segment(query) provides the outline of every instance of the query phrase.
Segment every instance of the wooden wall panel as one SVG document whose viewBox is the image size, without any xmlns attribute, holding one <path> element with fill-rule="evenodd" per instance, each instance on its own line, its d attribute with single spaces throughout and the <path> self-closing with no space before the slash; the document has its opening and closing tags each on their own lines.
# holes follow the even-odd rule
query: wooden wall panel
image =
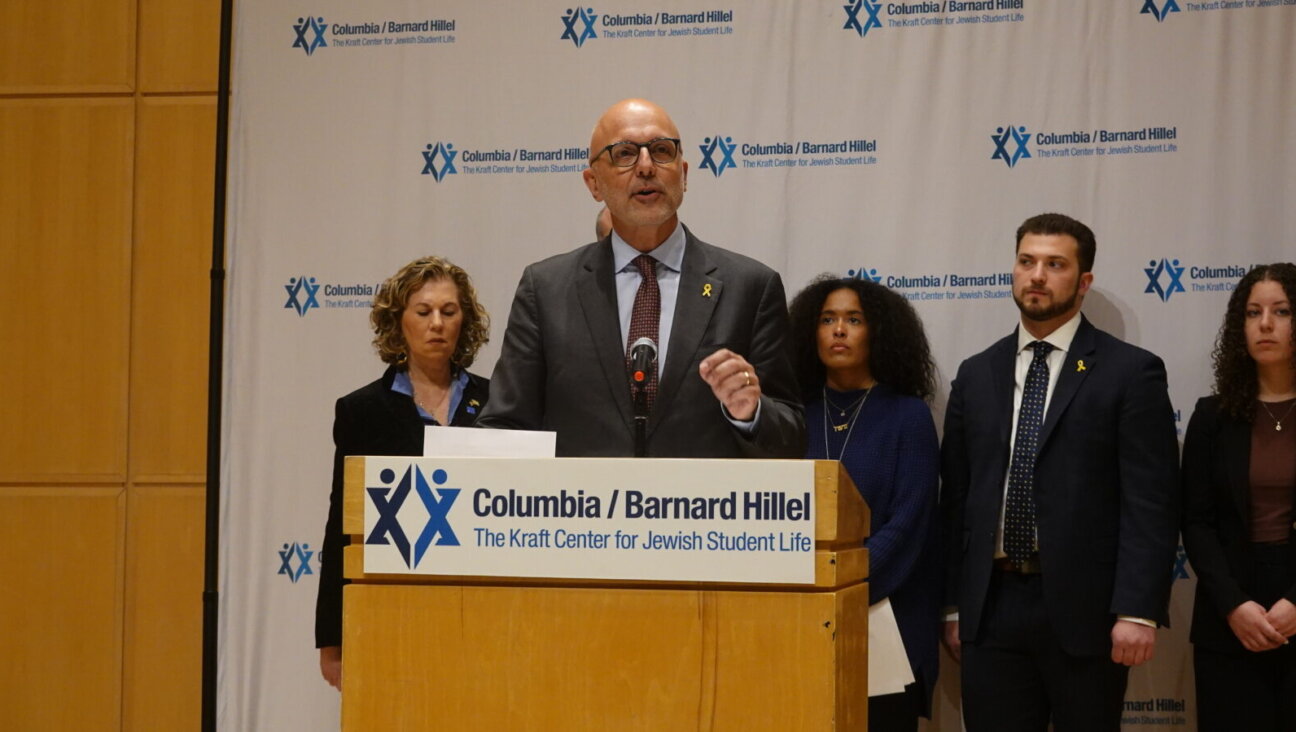
<svg viewBox="0 0 1296 732">
<path fill-rule="evenodd" d="M 71 476 L 70 480 L 120 479 L 125 472 L 131 187 L 134 102 L 130 99 L 0 99 L 0 236 L 5 265 L 0 270 L 0 380 L 5 392 L 0 422 L 0 481 L 27 482 Z"/>
<path fill-rule="evenodd" d="M 197 729 L 200 708 L 204 492 L 202 487 L 135 486 L 130 489 L 127 503 L 126 548 L 125 646 L 123 676 L 123 730 L 176 730 Z"/>
<path fill-rule="evenodd" d="M 219 22 L 220 0 L 139 0 L 139 63 L 138 78 L 140 90 L 146 93 L 161 92 L 215 92 L 217 83 L 219 42 Z"/>
<path fill-rule="evenodd" d="M 3 591 L 0 599 L 0 727 L 15 730 L 75 730 L 81 732 L 120 730 L 123 494 L 120 488 L 63 487 L 59 488 L 22 488 L 0 487 L 0 532 L 5 546 Z"/>
<path fill-rule="evenodd" d="M 134 89 L 135 62 L 135 1 L 131 0 L 5 0 L 0 3 L 0 94 L 27 93 L 129 92 Z"/>
<path fill-rule="evenodd" d="M 133 257 L 130 416 L 130 470 L 134 480 L 168 477 L 178 480 L 202 481 L 205 463 L 207 352 L 215 122 L 215 97 L 156 97 L 140 99 L 135 182 L 135 244 Z"/>
</svg>

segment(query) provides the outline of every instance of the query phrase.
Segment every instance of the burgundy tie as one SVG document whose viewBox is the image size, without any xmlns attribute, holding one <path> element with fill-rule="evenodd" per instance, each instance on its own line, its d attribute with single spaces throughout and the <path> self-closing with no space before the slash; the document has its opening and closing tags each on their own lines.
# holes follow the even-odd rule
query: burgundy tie
<svg viewBox="0 0 1296 732">
<path fill-rule="evenodd" d="M 634 300 L 626 346 L 626 365 L 628 371 L 631 363 L 631 347 L 638 339 L 646 337 L 651 339 L 654 345 L 658 345 L 660 312 L 661 308 L 659 290 L 656 273 L 656 260 L 648 254 L 641 254 L 632 261 L 641 274 L 641 281 Z M 658 383 L 657 372 L 659 372 L 655 360 L 645 385 L 645 391 L 647 408 L 650 412 L 656 397 Z"/>
</svg>

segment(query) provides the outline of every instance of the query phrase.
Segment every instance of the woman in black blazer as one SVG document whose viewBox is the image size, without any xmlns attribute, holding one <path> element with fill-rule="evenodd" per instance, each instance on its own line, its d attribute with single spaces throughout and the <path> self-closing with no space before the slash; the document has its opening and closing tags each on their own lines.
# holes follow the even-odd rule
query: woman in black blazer
<svg viewBox="0 0 1296 732">
<path fill-rule="evenodd" d="M 323 677 L 340 690 L 342 623 L 342 548 L 350 542 L 341 529 L 344 458 L 349 455 L 421 455 L 425 425 L 472 426 L 487 401 L 489 381 L 467 371 L 480 347 L 489 339 L 489 317 L 477 299 L 471 280 L 463 269 L 439 257 L 423 257 L 408 264 L 384 282 L 374 300 L 370 318 L 375 334 L 373 345 L 388 367 L 381 378 L 337 400 L 333 430 L 335 453 L 329 511 L 325 529 L 316 612 L 316 640 Z"/>
<path fill-rule="evenodd" d="M 1183 536 L 1186 551 L 1198 577 L 1191 634 L 1194 650 L 1199 730 L 1215 730 L 1291 730 L 1296 723 L 1296 647 L 1289 642 L 1296 634 L 1296 363 L 1292 312 L 1296 301 L 1296 264 L 1281 263 L 1253 268 L 1233 291 L 1214 351 L 1215 395 L 1198 400 L 1184 443 L 1183 470 L 1186 503 Z"/>
</svg>

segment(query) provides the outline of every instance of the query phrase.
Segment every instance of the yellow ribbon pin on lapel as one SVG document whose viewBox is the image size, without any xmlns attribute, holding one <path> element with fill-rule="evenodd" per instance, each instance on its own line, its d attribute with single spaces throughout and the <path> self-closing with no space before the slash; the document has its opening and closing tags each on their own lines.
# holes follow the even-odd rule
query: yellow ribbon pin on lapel
<svg viewBox="0 0 1296 732">
<path fill-rule="evenodd" d="M 702 292 L 702 296 L 707 297 L 711 297 L 712 293 L 712 284 L 706 283 L 703 287 Z"/>
<path fill-rule="evenodd" d="M 1076 372 L 1084 372 L 1087 368 L 1084 363 L 1083 359 L 1079 359 L 1076 363 Z"/>
</svg>

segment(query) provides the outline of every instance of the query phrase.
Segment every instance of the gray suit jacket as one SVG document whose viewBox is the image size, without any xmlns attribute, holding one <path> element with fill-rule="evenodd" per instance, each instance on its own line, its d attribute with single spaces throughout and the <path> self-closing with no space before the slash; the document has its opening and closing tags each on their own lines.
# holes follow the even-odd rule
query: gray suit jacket
<svg viewBox="0 0 1296 732">
<path fill-rule="evenodd" d="M 704 243 L 685 230 L 687 237 L 668 357 L 660 377 L 658 395 L 647 425 L 647 453 L 653 457 L 802 457 L 805 447 L 804 420 L 785 346 L 787 315 L 784 290 L 779 274 L 754 260 Z M 492 378 L 491 400 L 476 424 L 484 427 L 557 431 L 558 456 L 631 456 L 634 451 L 633 413 L 616 300 L 612 254 L 608 238 L 526 267 L 516 292 L 500 356 Z M 763 390 L 758 427 L 753 435 L 744 435 L 725 418 L 719 403 L 697 371 L 701 360 L 723 346 L 741 355 L 754 365 Z"/>
</svg>

